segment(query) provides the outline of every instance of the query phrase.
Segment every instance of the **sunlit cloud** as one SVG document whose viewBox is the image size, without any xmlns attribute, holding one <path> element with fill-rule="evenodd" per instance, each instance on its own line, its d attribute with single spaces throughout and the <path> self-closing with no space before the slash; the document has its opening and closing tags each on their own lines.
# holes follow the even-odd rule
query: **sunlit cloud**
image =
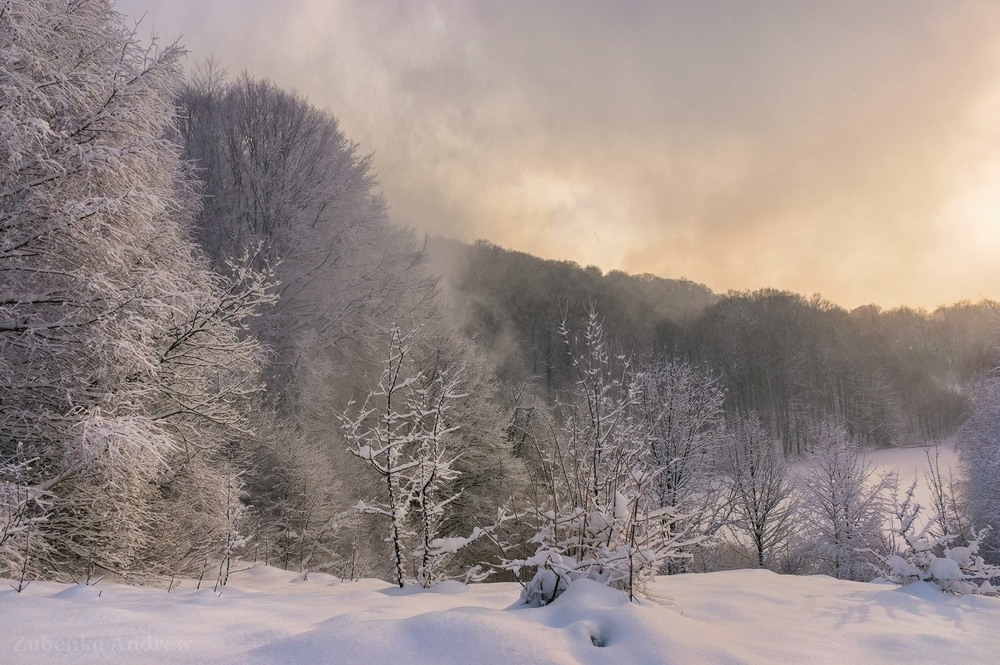
<svg viewBox="0 0 1000 665">
<path fill-rule="evenodd" d="M 549 257 L 672 277 L 687 276 L 721 291 L 771 286 L 822 295 L 849 306 L 870 302 L 932 306 L 965 298 L 1000 297 L 1000 7 L 992 2 L 701 3 L 619 2 L 362 2 L 235 0 L 128 1 L 118 5 L 127 14 L 147 13 L 143 28 L 155 26 L 164 37 L 182 34 L 194 62 L 213 54 L 232 70 L 270 77 L 336 113 L 348 135 L 372 152 L 394 219 L 426 232 L 494 242 Z"/>
</svg>

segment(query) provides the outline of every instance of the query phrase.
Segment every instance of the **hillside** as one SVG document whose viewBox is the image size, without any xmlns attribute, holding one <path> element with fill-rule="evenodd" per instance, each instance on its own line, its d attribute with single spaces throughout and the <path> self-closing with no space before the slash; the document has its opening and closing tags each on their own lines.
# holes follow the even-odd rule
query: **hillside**
<svg viewBox="0 0 1000 665">
<path fill-rule="evenodd" d="M 522 381 L 530 376 L 542 378 L 549 391 L 563 385 L 563 367 L 559 330 L 564 321 L 572 329 L 579 329 L 590 307 L 599 312 L 619 345 L 634 348 L 660 348 L 673 346 L 681 326 L 692 322 L 720 298 L 707 287 L 685 279 L 666 279 L 650 275 L 630 275 L 617 270 L 605 273 L 593 266 L 583 267 L 571 261 L 546 260 L 521 252 L 505 249 L 484 241 L 468 244 L 438 237 L 429 242 L 432 271 L 441 277 L 439 285 L 454 317 L 484 348 L 489 349 L 505 369 Z"/>
<path fill-rule="evenodd" d="M 719 294 L 688 280 L 603 271 L 566 261 L 546 260 L 479 241 L 472 245 L 436 238 L 429 244 L 433 270 L 441 276 L 439 286 L 455 319 L 498 364 L 503 375 L 515 385 L 532 380 L 550 397 L 574 382 L 560 331 L 564 321 L 569 330 L 581 330 L 588 310 L 595 308 L 616 348 L 633 355 L 666 354 L 708 367 L 724 381 L 727 413 L 735 419 L 754 412 L 783 443 L 785 454 L 805 454 L 811 445 L 806 434 L 810 422 L 830 417 L 846 422 L 855 441 L 871 448 L 928 443 L 953 435 L 968 408 L 967 393 L 970 383 L 994 365 L 998 326 L 991 302 L 963 302 L 929 311 L 907 308 L 884 310 L 872 304 L 849 311 L 826 300 L 773 289 Z"/>
</svg>

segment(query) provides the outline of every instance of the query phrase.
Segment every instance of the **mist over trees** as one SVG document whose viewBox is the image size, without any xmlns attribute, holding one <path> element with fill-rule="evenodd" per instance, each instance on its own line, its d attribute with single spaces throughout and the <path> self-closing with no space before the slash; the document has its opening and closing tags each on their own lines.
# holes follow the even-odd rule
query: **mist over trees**
<svg viewBox="0 0 1000 665">
<path fill-rule="evenodd" d="M 546 261 L 484 243 L 426 242 L 392 223 L 368 154 L 343 134 L 334 116 L 267 80 L 229 75 L 210 63 L 183 74 L 180 47 L 144 43 L 105 0 L 43 0 L 0 5 L 0 404 L 0 565 L 22 585 L 37 577 L 68 579 L 100 574 L 152 584 L 192 575 L 223 586 L 238 559 L 345 577 L 379 576 L 399 584 L 496 577 L 521 582 L 527 602 L 549 603 L 576 578 L 598 580 L 635 597 L 651 575 L 745 565 L 858 579 L 908 550 L 922 567 L 967 546 L 994 558 L 998 467 L 996 381 L 977 378 L 994 365 L 997 321 L 989 304 L 959 304 L 934 311 L 854 309 L 775 290 L 719 295 L 696 283 Z M 876 477 L 863 459 L 863 448 L 932 442 L 954 435 L 963 423 L 961 452 L 967 484 L 938 488 L 942 532 L 925 542 L 901 526 L 894 540 L 871 535 L 892 516 L 889 478 Z M 812 471 L 795 480 L 789 464 L 811 458 Z M 980 581 L 984 570 L 971 554 L 963 569 Z M 905 520 L 920 512 L 909 503 L 895 508 Z"/>
<path fill-rule="evenodd" d="M 570 262 L 547 261 L 481 242 L 471 245 L 436 238 L 431 247 L 444 278 L 442 289 L 468 332 L 495 357 L 509 377 L 536 377 L 552 393 L 573 381 L 557 333 L 560 321 L 581 322 L 592 305 L 602 313 L 608 335 L 628 351 L 665 353 L 702 365 L 720 377 L 725 393 L 725 410 L 730 419 L 756 415 L 781 442 L 785 454 L 805 454 L 812 448 L 811 425 L 828 418 L 843 421 L 853 442 L 866 446 L 915 445 L 954 435 L 969 405 L 969 381 L 993 366 L 1000 319 L 990 303 L 960 303 L 930 312 L 905 308 L 886 310 L 871 305 L 848 311 L 825 300 L 771 289 L 717 295 L 696 283 L 583 268 Z"/>
<path fill-rule="evenodd" d="M 259 555 L 292 567 L 351 561 L 385 549 L 385 543 L 371 537 L 379 511 L 350 512 L 375 479 L 394 465 L 359 468 L 339 436 L 339 415 L 347 401 L 376 389 L 384 360 L 386 330 L 414 330 L 407 359 L 409 378 L 434 383 L 448 367 L 463 365 L 462 381 L 476 386 L 449 400 L 449 423 L 439 424 L 455 441 L 450 445 L 457 455 L 466 440 L 479 444 L 465 456 L 480 463 L 478 482 L 441 472 L 435 481 L 460 487 L 461 498 L 447 514 L 435 517 L 456 530 L 455 516 L 483 517 L 470 508 L 484 509 L 477 497 L 504 484 L 502 471 L 490 477 L 488 471 L 505 463 L 499 411 L 483 405 L 493 392 L 470 344 L 456 337 L 438 315 L 434 278 L 427 268 L 424 248 L 411 231 L 391 225 L 368 157 L 342 134 L 334 117 L 268 81 L 241 76 L 228 82 L 218 70 L 207 64 L 181 92 L 177 126 L 186 156 L 197 166 L 205 204 L 195 221 L 196 237 L 220 270 L 232 256 L 250 253 L 260 264 L 272 266 L 279 283 L 277 305 L 261 313 L 255 335 L 273 351 L 267 370 L 267 397 L 272 413 L 271 424 L 256 444 L 251 472 L 259 527 L 268 544 Z M 402 580 L 401 560 L 396 556 L 394 576 Z M 389 443 L 383 454 L 393 457 L 401 452 Z M 403 515 L 398 514 L 393 532 L 403 529 Z"/>
</svg>

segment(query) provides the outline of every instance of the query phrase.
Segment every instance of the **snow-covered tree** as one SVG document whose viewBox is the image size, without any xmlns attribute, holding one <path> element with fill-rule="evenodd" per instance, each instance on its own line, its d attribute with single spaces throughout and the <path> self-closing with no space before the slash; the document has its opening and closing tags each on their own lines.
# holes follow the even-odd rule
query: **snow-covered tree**
<svg viewBox="0 0 1000 665">
<path fill-rule="evenodd" d="M 957 448 L 960 456 L 961 468 L 965 481 L 965 495 L 971 519 L 975 524 L 992 527 L 982 544 L 983 556 L 992 563 L 1000 563 L 1000 377 L 994 372 L 975 383 L 970 391 L 971 399 L 968 419 L 960 431 Z"/>
<path fill-rule="evenodd" d="M 404 332 L 396 325 L 389 330 L 388 351 L 381 373 L 374 386 L 359 404 L 350 403 L 341 417 L 343 433 L 351 453 L 365 462 L 382 480 L 384 493 L 381 499 L 359 501 L 358 510 L 385 518 L 389 526 L 388 542 L 392 553 L 393 579 L 401 588 L 409 578 L 429 587 L 443 577 L 439 558 L 452 555 L 457 549 L 441 538 L 450 507 L 458 496 L 449 490 L 459 473 L 455 468 L 456 454 L 449 441 L 460 426 L 450 420 L 450 413 L 456 401 L 465 396 L 460 392 L 463 370 L 460 365 L 426 368 L 414 363 L 416 337 L 420 334 L 420 328 Z"/>
<path fill-rule="evenodd" d="M 445 368 L 435 374 L 409 396 L 410 408 L 416 417 L 411 430 L 415 446 L 414 456 L 418 463 L 411 480 L 410 501 L 415 504 L 419 542 L 415 552 L 419 559 L 416 575 L 417 584 L 428 587 L 441 579 L 441 557 L 455 550 L 441 547 L 440 537 L 448 509 L 459 496 L 448 492 L 449 484 L 459 476 L 455 463 L 454 451 L 447 446 L 449 435 L 458 430 L 459 426 L 449 421 L 449 414 L 455 400 L 461 398 L 458 387 L 461 380 L 461 368 Z"/>
<path fill-rule="evenodd" d="M 4 460 L 0 473 L 0 562 L 5 568 L 1 568 L 10 578 L 24 574 L 31 563 L 32 550 L 44 545 L 37 538 L 32 542 L 32 536 L 46 521 L 51 505 L 47 492 L 30 483 L 31 473 L 31 463 L 12 459 Z"/>
<path fill-rule="evenodd" d="M 895 482 L 895 474 L 878 472 L 851 440 L 845 427 L 834 421 L 823 421 L 813 427 L 810 438 L 814 443 L 814 453 L 805 472 L 797 479 L 803 534 L 810 544 L 810 551 L 815 569 L 840 579 L 869 580 L 877 570 L 877 560 L 872 552 L 883 551 L 883 528 L 888 519 Z"/>
<path fill-rule="evenodd" d="M 344 481 L 335 472 L 328 449 L 329 442 L 312 440 L 293 429 L 292 425 L 269 409 L 265 409 L 272 422 L 260 428 L 258 436 L 248 445 L 245 481 L 247 500 L 253 507 L 254 558 L 269 565 L 297 570 L 306 575 L 312 570 L 345 574 L 351 557 L 350 545 L 344 543 L 344 532 L 357 526 L 353 511 L 347 510 L 333 499 Z"/>
<path fill-rule="evenodd" d="M 269 81 L 243 76 L 227 82 L 217 68 L 207 66 L 196 74 L 178 97 L 181 110 L 178 127 L 186 156 L 198 167 L 204 204 L 197 220 L 197 236 L 218 271 L 225 272 L 227 261 L 251 248 L 259 248 L 257 255 L 262 264 L 275 266 L 281 286 L 279 304 L 260 320 L 256 333 L 277 351 L 268 372 L 272 397 L 290 411 L 309 399 L 310 389 L 296 376 L 300 372 L 320 373 L 319 381 L 340 383 L 345 370 L 343 354 L 365 355 L 377 361 L 377 350 L 365 342 L 387 323 L 382 317 L 397 318 L 406 314 L 408 301 L 422 302 L 431 296 L 431 281 L 419 268 L 425 255 L 410 231 L 391 224 L 368 156 L 343 134 L 335 117 Z M 318 402 L 328 404 L 325 394 Z"/>
<path fill-rule="evenodd" d="M 480 537 L 466 544 L 452 555 L 439 560 L 438 568 L 453 577 L 477 576 L 474 569 L 491 570 L 486 564 L 496 559 L 497 551 L 489 536 L 496 535 L 498 510 L 508 504 L 510 497 L 522 497 L 527 494 L 529 483 L 524 460 L 515 456 L 515 445 L 509 436 L 510 413 L 503 404 L 493 362 L 484 357 L 476 345 L 456 331 L 446 331 L 433 335 L 433 345 L 422 354 L 422 364 L 429 368 L 459 364 L 463 369 L 460 390 L 462 397 L 453 400 L 448 415 L 449 422 L 459 427 L 449 437 L 449 448 L 455 458 L 452 468 L 457 474 L 454 480 L 446 484 L 449 493 L 455 496 L 441 525 L 442 538 L 466 539 L 478 531 Z"/>
<path fill-rule="evenodd" d="M 31 464 L 18 482 L 35 496 L 44 494 L 49 510 L 36 535 L 46 546 L 34 565 L 64 571 L 83 561 L 126 575 L 165 566 L 164 554 L 185 549 L 177 539 L 197 540 L 222 510 L 205 510 L 192 515 L 201 530 L 180 531 L 171 515 L 189 500 L 190 489 L 218 485 L 213 465 L 242 431 L 259 383 L 262 350 L 245 332 L 259 305 L 269 301 L 267 266 L 235 267 L 229 280 L 209 271 L 188 235 L 196 202 L 176 148 L 166 137 L 173 125 L 173 99 L 181 80 L 180 47 L 142 44 L 108 1 L 8 0 L 0 9 L 0 274 L 0 461 Z"/>
<path fill-rule="evenodd" d="M 940 446 L 933 446 L 933 452 L 929 449 L 925 450 L 927 465 L 924 475 L 925 484 L 930 493 L 930 508 L 937 517 L 936 523 L 937 535 L 956 534 L 968 535 L 972 533 L 969 510 L 965 500 L 965 482 L 957 476 L 953 468 L 947 464 L 942 464 Z"/>
<path fill-rule="evenodd" d="M 341 416 L 343 434 L 351 453 L 369 465 L 381 478 L 385 488 L 384 500 L 377 503 L 362 501 L 358 503 L 358 511 L 385 517 L 389 523 L 389 534 L 387 540 L 391 545 L 394 581 L 402 588 L 406 578 L 404 555 L 406 551 L 405 539 L 409 536 L 406 525 L 407 509 L 408 472 L 417 466 L 417 462 L 405 455 L 412 446 L 408 431 L 414 414 L 407 412 L 406 392 L 421 377 L 408 375 L 407 356 L 411 349 L 408 337 L 396 326 L 389 331 L 388 353 L 380 377 L 361 403 L 355 409 L 355 401 L 351 401 Z"/>
<path fill-rule="evenodd" d="M 391 224 L 368 156 L 342 132 L 334 116 L 270 82 L 244 75 L 231 80 L 212 63 L 197 69 L 177 98 L 181 110 L 176 125 L 186 156 L 195 165 L 203 204 L 195 223 L 196 236 L 218 272 L 229 274 L 228 262 L 249 250 L 259 267 L 272 266 L 281 285 L 277 304 L 256 320 L 252 333 L 274 350 L 265 369 L 271 435 L 263 434 L 246 442 L 251 462 L 247 483 L 262 539 L 257 545 L 264 560 L 291 568 L 331 570 L 381 556 L 381 543 L 372 540 L 369 519 L 342 519 L 370 479 L 363 474 L 337 473 L 355 463 L 343 447 L 332 444 L 329 432 L 338 426 L 330 407 L 368 389 L 361 379 L 383 364 L 382 331 L 394 321 L 405 318 L 425 322 L 432 319 L 433 281 L 424 267 L 425 252 L 411 231 Z"/>
<path fill-rule="evenodd" d="M 756 418 L 739 421 L 728 435 L 724 455 L 724 465 L 732 485 L 734 520 L 731 530 L 738 540 L 749 539 L 749 547 L 755 566 L 764 567 L 770 563 L 769 557 L 773 549 L 783 543 L 788 537 L 793 524 L 792 489 L 787 469 L 773 439 Z"/>
<path fill-rule="evenodd" d="M 247 545 L 249 531 L 245 523 L 249 516 L 240 472 L 225 468 L 224 504 L 224 512 L 225 518 L 215 536 L 218 544 L 217 556 L 219 564 L 215 587 L 216 592 L 228 583 L 233 561 Z"/>
<path fill-rule="evenodd" d="M 612 356 L 598 314 L 591 310 L 585 330 L 576 338 L 563 326 L 563 337 L 578 379 L 575 388 L 557 403 L 557 417 L 561 424 L 545 444 L 536 443 L 545 488 L 523 516 L 537 523 L 536 533 L 529 542 L 535 546 L 535 552 L 523 558 L 506 559 L 503 566 L 518 573 L 525 568 L 534 574 L 525 586 L 523 601 L 533 605 L 548 604 L 564 591 L 572 581 L 586 577 L 625 591 L 631 599 L 642 593 L 645 582 L 670 560 L 687 556 L 685 549 L 702 539 L 690 529 L 690 516 L 679 513 L 673 506 L 661 505 L 657 491 L 657 477 L 664 469 L 653 464 L 647 427 L 638 411 L 638 394 L 628 359 Z"/>
<path fill-rule="evenodd" d="M 691 516 L 692 524 L 683 526 L 710 536 L 728 522 L 731 505 L 719 469 L 724 431 L 724 395 L 719 379 L 687 362 L 659 357 L 644 359 L 636 378 L 637 409 L 648 431 L 650 464 L 656 473 L 653 483 L 656 504 Z M 684 570 L 687 559 L 676 559 L 664 572 L 680 572 Z"/>
</svg>

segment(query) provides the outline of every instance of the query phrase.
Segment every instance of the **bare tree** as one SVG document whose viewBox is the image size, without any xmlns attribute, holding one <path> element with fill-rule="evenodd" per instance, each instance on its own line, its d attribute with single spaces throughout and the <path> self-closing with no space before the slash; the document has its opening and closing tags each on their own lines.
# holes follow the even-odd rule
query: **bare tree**
<svg viewBox="0 0 1000 665">
<path fill-rule="evenodd" d="M 733 488 L 735 524 L 730 528 L 738 539 L 744 536 L 749 538 L 755 566 L 767 567 L 772 550 L 786 540 L 793 524 L 792 499 L 792 488 L 781 454 L 770 435 L 756 419 L 738 422 L 728 436 L 725 451 L 725 467 Z"/>
</svg>

